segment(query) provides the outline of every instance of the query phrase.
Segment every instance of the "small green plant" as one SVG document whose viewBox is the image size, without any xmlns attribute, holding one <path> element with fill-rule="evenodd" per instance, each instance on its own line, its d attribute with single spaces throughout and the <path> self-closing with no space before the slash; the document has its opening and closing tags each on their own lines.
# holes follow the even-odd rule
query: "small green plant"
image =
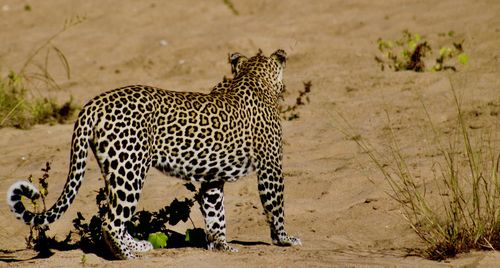
<svg viewBox="0 0 500 268">
<path fill-rule="evenodd" d="M 390 135 L 389 157 L 376 151 L 370 143 L 358 135 L 353 135 L 352 129 L 346 121 L 347 127 L 341 130 L 348 137 L 356 143 L 369 157 L 382 174 L 392 189 L 390 196 L 400 204 L 403 215 L 416 233 L 427 245 L 425 255 L 429 258 L 435 260 L 441 260 L 472 249 L 485 249 L 496 250 L 500 249 L 500 183 L 499 179 L 500 163 L 500 149 L 493 139 L 477 139 L 476 144 L 467 126 L 456 94 L 452 85 L 452 90 L 457 112 L 457 126 L 455 130 L 457 136 L 448 138 L 449 142 L 447 146 L 442 145 L 440 141 L 442 137 L 432 122 L 425 106 L 422 102 L 430 126 L 433 132 L 436 147 L 432 149 L 437 151 L 440 160 L 433 160 L 431 173 L 435 176 L 430 179 L 421 179 L 416 176 L 403 153 L 399 144 L 397 135 L 390 125 L 390 118 L 387 113 Z"/>
<path fill-rule="evenodd" d="M 421 35 L 417 33 L 413 34 L 407 30 L 404 30 L 401 38 L 394 41 L 380 38 L 377 41 L 378 49 L 383 56 L 375 56 L 376 62 L 380 64 L 381 70 L 385 70 L 386 67 L 395 71 L 401 71 L 408 70 L 417 72 L 432 71 L 438 71 L 451 70 L 456 71 L 456 64 L 466 65 L 469 59 L 468 55 L 463 51 L 463 40 L 459 41 L 453 42 L 453 46 L 443 46 L 438 49 L 439 54 L 435 59 L 430 68 L 426 68 L 426 64 L 425 57 L 432 53 L 433 49 L 427 40 L 423 39 Z M 454 34 L 447 34 L 451 39 Z M 443 38 L 446 35 L 438 35 Z"/>
<path fill-rule="evenodd" d="M 425 70 L 425 64 L 423 59 L 427 53 L 431 51 L 431 49 L 427 42 L 423 40 L 419 34 L 413 34 L 406 30 L 403 33 L 402 38 L 394 41 L 379 38 L 377 41 L 379 50 L 383 55 L 382 59 L 376 55 L 375 60 L 381 65 L 381 69 L 384 70 L 386 66 L 396 71 L 407 70 L 412 70 L 417 72 L 421 72 Z"/>
<path fill-rule="evenodd" d="M 439 49 L 439 55 L 436 59 L 436 63 L 432 66 L 431 71 L 440 71 L 449 69 L 450 70 L 456 71 L 456 67 L 447 63 L 448 61 L 452 61 L 456 57 L 456 61 L 462 65 L 466 65 L 469 59 L 468 55 L 463 52 L 462 43 L 453 43 L 453 47 L 449 47 L 445 46 Z"/>
<path fill-rule="evenodd" d="M 299 94 L 294 104 L 292 105 L 285 105 L 287 106 L 280 105 L 279 107 L 279 111 L 283 119 L 290 121 L 294 120 L 299 118 L 298 108 L 310 102 L 309 96 L 307 95 L 311 92 L 312 82 L 310 81 L 306 81 L 308 82 L 303 82 L 304 87 L 304 91 L 299 91 Z"/>
</svg>

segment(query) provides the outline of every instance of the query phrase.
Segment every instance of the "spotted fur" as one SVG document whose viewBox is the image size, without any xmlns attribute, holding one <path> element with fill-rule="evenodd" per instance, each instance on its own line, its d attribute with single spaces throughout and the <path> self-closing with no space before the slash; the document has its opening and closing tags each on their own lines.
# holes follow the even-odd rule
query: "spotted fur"
<svg viewBox="0 0 500 268">
<path fill-rule="evenodd" d="M 54 205 L 45 213 L 34 213 L 27 210 L 21 201 L 21 197 L 35 198 L 40 196 L 35 186 L 25 181 L 17 182 L 10 187 L 7 198 L 11 209 L 19 219 L 32 226 L 48 225 L 58 219 L 68 208 L 73 201 L 83 180 L 89 147 L 93 150 L 105 179 L 108 207 L 102 230 L 107 242 L 118 259 L 134 258 L 136 253 L 151 250 L 153 245 L 146 241 L 135 241 L 125 228 L 125 223 L 130 220 L 135 211 L 148 169 L 154 167 L 169 175 L 201 183 L 200 207 L 204 217 L 209 248 L 232 252 L 237 251 L 227 243 L 223 196 L 224 182 L 234 181 L 252 171 L 257 170 L 259 194 L 271 229 L 271 237 L 274 244 L 285 246 L 301 244 L 299 239 L 287 235 L 284 226 L 283 194 L 284 182 L 282 167 L 282 131 L 278 109 L 278 101 L 284 87 L 282 75 L 287 56 L 283 50 L 278 50 L 269 57 L 259 54 L 249 59 L 236 52 L 229 57 L 234 78 L 222 80 L 209 94 L 186 92 L 175 92 L 147 86 L 128 86 L 104 93 L 94 98 L 83 107 L 74 126 L 71 148 L 69 174 L 62 193 Z"/>
</svg>

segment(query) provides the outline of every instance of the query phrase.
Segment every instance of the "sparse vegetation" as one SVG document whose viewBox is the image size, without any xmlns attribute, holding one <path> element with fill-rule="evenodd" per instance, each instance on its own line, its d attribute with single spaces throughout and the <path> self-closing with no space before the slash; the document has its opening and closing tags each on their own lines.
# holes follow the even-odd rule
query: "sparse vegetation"
<svg viewBox="0 0 500 268">
<path fill-rule="evenodd" d="M 304 88 L 304 90 L 300 91 L 298 96 L 296 99 L 295 103 L 292 105 L 285 105 L 287 106 L 280 105 L 279 107 L 279 111 L 282 116 L 282 118 L 289 121 L 294 120 L 299 118 L 298 108 L 310 102 L 308 94 L 311 92 L 312 82 L 310 81 L 306 81 L 308 82 L 303 82 Z"/>
<path fill-rule="evenodd" d="M 494 130 L 479 137 L 473 137 L 465 121 L 463 113 L 454 89 L 452 89 L 457 112 L 457 124 L 452 136 L 446 137 L 447 145 L 441 144 L 442 136 L 433 124 L 425 106 L 423 105 L 432 132 L 438 159 L 433 159 L 431 173 L 435 175 L 430 179 L 421 179 L 416 176 L 405 156 L 398 142 L 397 134 L 389 125 L 390 135 L 389 156 L 377 152 L 371 144 L 358 135 L 353 135 L 352 128 L 348 127 L 342 130 L 347 136 L 354 140 L 380 171 L 392 189 L 390 196 L 400 204 L 403 215 L 416 233 L 427 245 L 425 252 L 426 257 L 435 260 L 441 260 L 472 249 L 485 249 L 496 250 L 500 249 L 500 184 L 499 180 L 500 150 L 491 135 L 495 134 Z M 390 115 L 387 116 L 390 126 Z"/>
<path fill-rule="evenodd" d="M 432 71 L 457 70 L 457 64 L 466 65 L 469 59 L 468 55 L 464 53 L 463 46 L 464 40 L 457 41 L 451 40 L 453 46 L 446 45 L 442 46 L 438 49 L 438 54 L 435 59 L 433 64 L 431 60 L 432 67 L 426 69 L 426 64 L 425 57 L 431 54 L 433 50 L 429 42 L 417 33 L 414 34 L 405 29 L 400 39 L 394 40 L 387 40 L 380 38 L 377 40 L 378 48 L 383 56 L 375 56 L 376 62 L 380 64 L 381 70 L 385 70 L 386 67 L 395 71 L 401 71 L 408 70 L 417 72 Z M 445 37 L 454 38 L 454 32 L 450 31 L 447 35 L 439 34 L 440 37 Z"/>
<path fill-rule="evenodd" d="M 16 73 L 12 72 L 7 77 L 0 81 L 0 127 L 10 126 L 25 129 L 35 124 L 52 123 L 62 123 L 71 118 L 71 117 L 77 109 L 71 98 L 63 104 L 58 104 L 54 98 L 30 98 L 20 78 Z"/>
<path fill-rule="evenodd" d="M 38 90 L 35 81 L 42 82 L 45 88 L 54 89 L 60 89 L 60 87 L 49 70 L 51 54 L 55 53 L 69 80 L 70 77 L 70 66 L 68 61 L 63 52 L 51 42 L 58 36 L 71 27 L 83 22 L 84 18 L 78 16 L 66 21 L 63 27 L 56 33 L 43 42 L 27 59 L 19 71 L 17 72 L 11 70 L 6 77 L 0 77 L 0 127 L 10 126 L 20 128 L 28 128 L 34 124 L 51 123 L 61 123 L 71 118 L 76 109 L 71 98 L 62 104 L 58 104 L 55 98 L 45 97 Z"/>
</svg>

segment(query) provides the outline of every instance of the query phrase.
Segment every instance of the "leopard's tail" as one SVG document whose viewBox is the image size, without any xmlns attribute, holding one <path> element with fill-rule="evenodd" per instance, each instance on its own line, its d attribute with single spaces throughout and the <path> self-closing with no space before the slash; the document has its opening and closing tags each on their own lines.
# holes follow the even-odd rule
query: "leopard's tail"
<svg viewBox="0 0 500 268">
<path fill-rule="evenodd" d="M 50 224 L 62 216 L 69 207 L 75 198 L 84 176 L 89 145 L 92 131 L 92 127 L 88 123 L 92 120 L 87 120 L 85 114 L 87 109 L 84 107 L 80 113 L 78 119 L 75 123 L 74 128 L 71 146 L 70 163 L 69 172 L 65 186 L 56 203 L 51 208 L 44 212 L 37 213 L 27 210 L 22 199 L 23 196 L 29 199 L 35 199 L 41 196 L 38 190 L 32 183 L 25 181 L 18 181 L 11 186 L 7 192 L 7 202 L 11 210 L 17 218 L 32 226 L 42 226 Z"/>
</svg>

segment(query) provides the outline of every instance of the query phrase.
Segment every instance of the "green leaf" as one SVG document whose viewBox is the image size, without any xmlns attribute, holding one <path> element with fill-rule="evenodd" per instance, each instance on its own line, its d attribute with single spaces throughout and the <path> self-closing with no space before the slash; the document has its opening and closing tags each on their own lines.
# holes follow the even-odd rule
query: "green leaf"
<svg viewBox="0 0 500 268">
<path fill-rule="evenodd" d="M 155 233 L 149 234 L 148 239 L 149 242 L 151 242 L 154 248 L 162 248 L 166 247 L 168 239 L 168 236 L 162 232 L 157 232 Z"/>
<path fill-rule="evenodd" d="M 420 34 L 416 33 L 415 35 L 414 33 L 414 41 L 418 42 L 422 39 Z"/>
<path fill-rule="evenodd" d="M 412 40 L 408 42 L 408 47 L 410 51 L 414 51 L 417 45 L 417 42 Z"/>
<path fill-rule="evenodd" d="M 408 50 L 406 49 L 402 50 L 401 53 L 402 57 L 408 59 L 410 58 L 412 53 Z"/>
<path fill-rule="evenodd" d="M 436 63 L 430 70 L 432 72 L 441 71 L 442 69 L 442 65 L 440 63 Z"/>
<path fill-rule="evenodd" d="M 450 56 L 452 52 L 452 49 L 448 47 L 444 47 L 440 48 L 439 52 L 440 56 L 445 57 L 445 58 Z"/>
<path fill-rule="evenodd" d="M 463 64 L 461 65 L 465 65 L 467 64 L 469 60 L 469 56 L 468 55 L 464 53 L 460 53 L 457 57 L 459 63 Z"/>
</svg>

